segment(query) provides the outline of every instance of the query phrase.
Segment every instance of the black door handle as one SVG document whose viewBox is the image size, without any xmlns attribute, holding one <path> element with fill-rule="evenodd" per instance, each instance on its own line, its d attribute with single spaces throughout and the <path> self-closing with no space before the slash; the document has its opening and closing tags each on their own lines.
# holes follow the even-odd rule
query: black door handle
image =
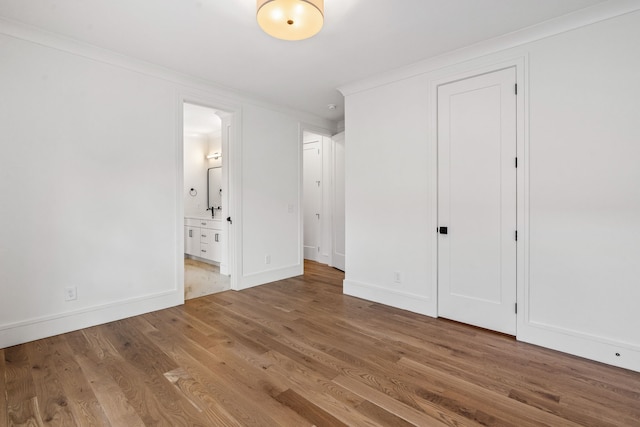
<svg viewBox="0 0 640 427">
<path fill-rule="evenodd" d="M 444 226 L 446 227 L 439 227 L 439 230 L 438 230 L 440 234 L 448 234 L 448 227 Z"/>
<path fill-rule="evenodd" d="M 232 223 L 231 217 L 227 217 L 226 221 L 227 220 L 231 225 Z"/>
</svg>

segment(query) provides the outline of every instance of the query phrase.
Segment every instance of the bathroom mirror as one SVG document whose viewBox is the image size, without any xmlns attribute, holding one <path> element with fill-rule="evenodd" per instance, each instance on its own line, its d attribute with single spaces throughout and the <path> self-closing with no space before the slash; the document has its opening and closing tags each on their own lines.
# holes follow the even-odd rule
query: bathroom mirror
<svg viewBox="0 0 640 427">
<path fill-rule="evenodd" d="M 208 206 L 207 210 L 211 210 L 213 218 L 222 216 L 222 167 L 213 167 L 208 169 L 207 192 Z"/>
</svg>

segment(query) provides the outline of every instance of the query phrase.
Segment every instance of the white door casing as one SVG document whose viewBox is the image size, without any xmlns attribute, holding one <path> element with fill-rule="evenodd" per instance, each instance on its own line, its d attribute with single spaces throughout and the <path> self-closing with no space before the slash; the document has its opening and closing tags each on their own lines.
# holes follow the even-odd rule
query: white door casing
<svg viewBox="0 0 640 427">
<path fill-rule="evenodd" d="M 334 185 L 333 190 L 333 215 L 332 266 L 345 272 L 345 141 L 344 132 L 333 136 L 333 181 Z"/>
<path fill-rule="evenodd" d="M 438 222 L 440 227 L 447 227 L 447 234 L 440 233 L 438 239 L 438 316 L 513 335 L 516 333 L 516 231 L 517 227 L 516 134 L 516 69 L 512 67 L 438 86 Z"/>
</svg>

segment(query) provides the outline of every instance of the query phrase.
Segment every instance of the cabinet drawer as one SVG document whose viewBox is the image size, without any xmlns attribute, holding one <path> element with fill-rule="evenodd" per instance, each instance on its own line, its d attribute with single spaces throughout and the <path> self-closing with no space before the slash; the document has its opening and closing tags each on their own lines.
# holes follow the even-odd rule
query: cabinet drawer
<svg viewBox="0 0 640 427">
<path fill-rule="evenodd" d="M 200 243 L 200 252 L 199 256 L 205 259 L 214 260 L 214 252 L 213 245 L 208 244 L 204 243 Z"/>
<path fill-rule="evenodd" d="M 214 221 L 212 220 L 199 220 L 199 226 L 206 229 L 210 229 L 214 228 Z"/>
<path fill-rule="evenodd" d="M 215 238 L 215 231 L 210 229 L 201 228 L 199 231 L 200 241 L 205 244 L 210 244 L 214 242 Z"/>
<path fill-rule="evenodd" d="M 185 218 L 185 225 L 188 226 L 196 227 L 209 228 L 214 228 L 213 226 L 215 222 L 220 222 L 207 219 L 193 218 Z"/>
</svg>

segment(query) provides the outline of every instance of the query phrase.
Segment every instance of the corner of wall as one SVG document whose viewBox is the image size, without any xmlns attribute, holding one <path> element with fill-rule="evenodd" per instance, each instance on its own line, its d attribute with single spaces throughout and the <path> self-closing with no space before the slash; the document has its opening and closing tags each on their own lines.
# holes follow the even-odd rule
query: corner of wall
<svg viewBox="0 0 640 427">
<path fill-rule="evenodd" d="M 373 285 L 345 279 L 343 283 L 343 294 L 379 303 L 391 306 L 416 313 L 432 317 L 437 317 L 437 310 L 436 303 L 433 299 L 411 293 L 388 289 Z"/>
</svg>

